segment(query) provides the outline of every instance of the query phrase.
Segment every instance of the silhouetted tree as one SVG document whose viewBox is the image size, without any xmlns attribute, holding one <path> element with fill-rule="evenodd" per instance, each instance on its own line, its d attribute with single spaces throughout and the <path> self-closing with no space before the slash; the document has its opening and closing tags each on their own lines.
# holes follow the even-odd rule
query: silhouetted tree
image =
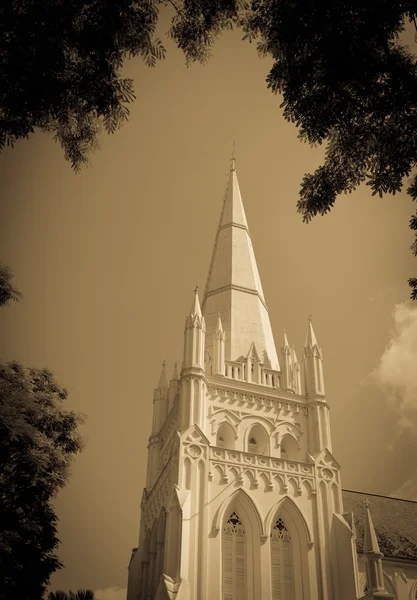
<svg viewBox="0 0 417 600">
<path fill-rule="evenodd" d="M 50 592 L 48 595 L 48 600 L 96 600 L 93 590 L 83 590 L 81 589 L 76 592 L 69 591 L 69 593 L 64 592 L 59 590 L 55 592 Z"/>
<path fill-rule="evenodd" d="M 176 9 L 169 35 L 185 53 L 187 64 L 208 59 L 212 45 L 223 30 L 239 27 L 249 41 L 257 40 L 258 53 L 275 60 L 266 81 L 272 92 L 283 94 L 283 116 L 298 127 L 300 139 L 313 145 L 327 143 L 325 163 L 312 174 L 304 175 L 297 208 L 307 223 L 317 214 L 325 215 L 332 208 L 338 195 L 351 192 L 365 181 L 374 194 L 394 193 L 402 189 L 405 178 L 411 174 L 417 163 L 417 57 L 399 38 L 407 22 L 417 29 L 417 5 L 415 0 L 324 0 L 315 3 L 302 0 L 106 0 L 26 0 L 6 0 L 0 6 L 0 147 L 30 134 L 37 127 L 54 133 L 75 169 L 79 169 L 97 143 L 99 129 L 103 123 L 108 132 L 113 132 L 128 116 L 127 104 L 134 99 L 132 80 L 120 78 L 124 58 L 140 54 L 151 67 L 165 53 L 159 39 L 153 39 L 160 6 L 169 4 Z M 407 186 L 413 200 L 417 200 L 417 175 Z M 412 298 L 417 299 L 417 278 L 411 278 Z M 410 228 L 417 232 L 417 213 L 410 219 Z M 417 236 L 411 250 L 417 256 Z"/>
<path fill-rule="evenodd" d="M 85 161 L 90 151 L 98 146 L 98 135 L 102 124 L 108 132 L 114 132 L 128 116 L 129 112 L 126 105 L 134 99 L 131 79 L 121 77 L 121 69 L 126 58 L 140 55 L 149 66 L 154 66 L 157 59 L 163 57 L 164 51 L 161 42 L 153 37 L 158 15 L 157 1 L 95 0 L 3 0 L 0 4 L 0 149 L 28 136 L 37 128 L 53 134 L 63 147 L 66 157 L 77 171 Z"/>
<path fill-rule="evenodd" d="M 268 87 L 275 93 L 281 92 L 284 118 L 299 127 L 299 138 L 313 145 L 327 143 L 325 163 L 312 174 L 304 175 L 297 209 L 308 223 L 314 215 L 329 213 L 338 195 L 351 192 L 364 181 L 375 194 L 395 193 L 402 189 L 405 177 L 409 176 L 417 165 L 417 57 L 399 38 L 408 22 L 417 29 L 417 5 L 415 0 L 324 0 L 316 2 L 277 0 L 180 0 L 175 2 L 176 12 L 170 34 L 185 53 L 187 62 L 206 61 L 210 55 L 210 48 L 223 30 L 238 26 L 245 32 L 244 39 L 257 40 L 258 54 L 273 58 L 274 63 L 267 78 Z M 408 194 L 417 201 L 417 178 L 415 174 L 408 187 Z M 417 299 L 417 277 L 409 280 L 413 299 Z M 417 213 L 410 219 L 410 228 L 417 232 Z M 417 237 L 411 248 L 417 257 Z"/>
<path fill-rule="evenodd" d="M 26 369 L 16 362 L 0 365 L 0 600 L 41 600 L 52 573 L 62 567 L 54 552 L 59 543 L 57 536 L 57 518 L 52 507 L 51 500 L 59 489 L 63 487 L 67 479 L 72 457 L 82 449 L 82 442 L 77 430 L 82 418 L 74 412 L 63 410 L 62 403 L 67 397 L 67 392 L 55 382 L 53 375 L 47 369 Z M 9 299 L 19 295 L 16 289 L 10 292 L 11 271 L 2 269 L 0 275 L 8 284 L 0 288 L 6 290 L 2 298 L 2 304 L 6 304 Z"/>
<path fill-rule="evenodd" d="M 0 263 L 0 306 L 7 306 L 11 300 L 17 301 L 20 300 L 22 296 L 21 292 L 14 287 L 11 282 L 13 276 L 12 272 L 10 268 Z"/>
</svg>

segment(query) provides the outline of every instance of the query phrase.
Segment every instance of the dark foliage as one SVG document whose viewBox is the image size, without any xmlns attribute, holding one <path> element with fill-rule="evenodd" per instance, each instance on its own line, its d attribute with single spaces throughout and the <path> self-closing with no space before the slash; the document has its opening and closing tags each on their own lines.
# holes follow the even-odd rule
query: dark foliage
<svg viewBox="0 0 417 600">
<path fill-rule="evenodd" d="M 69 591 L 69 593 L 59 590 L 55 592 L 50 592 L 48 595 L 48 600 L 95 600 L 95 596 L 93 590 L 79 590 L 76 592 Z"/>
<path fill-rule="evenodd" d="M 81 421 L 79 416 L 61 407 L 68 393 L 58 385 L 49 370 L 25 369 L 16 362 L 0 366 L 0 600 L 42 600 L 51 574 L 62 566 L 54 552 L 59 543 L 56 526 L 58 522 L 51 504 L 54 495 L 65 483 L 68 476 L 72 456 L 81 450 L 82 444 L 76 428 Z"/>
<path fill-rule="evenodd" d="M 6 145 L 13 145 L 16 140 L 28 137 L 37 128 L 51 133 L 64 149 L 65 157 L 77 171 L 86 162 L 90 152 L 98 146 L 98 135 L 102 124 L 108 133 L 113 133 L 129 115 L 127 104 L 134 99 L 132 80 L 121 77 L 120 72 L 125 58 L 141 56 L 150 67 L 165 54 L 161 42 L 153 37 L 158 15 L 158 0 L 53 0 L 3 0 L 0 4 L 0 150 Z"/>
<path fill-rule="evenodd" d="M 0 262 L 0 307 L 8 305 L 11 300 L 17 301 L 20 300 L 22 296 L 21 292 L 14 288 L 11 282 L 13 276 L 12 272 L 8 266 L 2 265 Z"/>
<path fill-rule="evenodd" d="M 141 56 L 150 67 L 165 54 L 160 39 L 153 38 L 161 4 L 170 4 L 176 11 L 169 34 L 185 54 L 187 63 L 208 60 L 212 45 L 223 30 L 240 27 L 249 41 L 257 40 L 258 54 L 272 57 L 274 63 L 266 81 L 273 93 L 282 93 L 284 117 L 298 126 L 300 139 L 311 144 L 327 143 L 325 163 L 313 173 L 305 175 L 302 182 L 298 209 L 306 223 L 315 215 L 329 213 L 340 193 L 350 193 L 365 181 L 374 194 L 397 193 L 415 169 L 417 160 L 417 59 L 399 38 L 407 23 L 417 28 L 417 2 L 412 0 L 323 0 L 316 2 L 301 0 L 80 0 L 5 0 L 0 6 L 2 34 L 0 38 L 0 148 L 32 133 L 36 127 L 52 133 L 61 144 L 74 169 L 79 170 L 97 144 L 101 126 L 112 134 L 128 116 L 128 105 L 134 98 L 132 81 L 121 77 L 120 72 L 126 57 Z M 415 173 L 408 186 L 410 197 L 417 200 L 417 179 Z M 417 299 L 417 278 L 409 278 L 413 298 Z M 417 213 L 410 219 L 410 228 L 417 233 Z M 411 250 L 417 256 L 417 236 Z"/>
<path fill-rule="evenodd" d="M 282 93 L 284 118 L 298 126 L 300 139 L 313 145 L 327 143 L 325 163 L 312 174 L 304 175 L 297 209 L 308 223 L 314 215 L 328 213 L 341 193 L 350 193 L 365 181 L 374 194 L 396 193 L 402 189 L 405 179 L 415 171 L 417 160 L 417 58 L 398 38 L 408 22 L 417 28 L 417 3 L 413 0 L 322 0 L 318 2 L 298 0 L 184 0 L 176 3 L 177 11 L 170 34 L 185 53 L 187 62 L 208 60 L 211 45 L 222 31 L 238 25 L 245 32 L 244 39 L 257 40 L 260 55 L 273 57 L 274 64 L 267 78 L 268 87 L 275 93 Z M 414 173 L 407 190 L 413 200 L 417 200 L 417 177 Z M 417 279 L 411 277 L 412 299 L 417 298 Z M 410 228 L 417 232 L 417 213 L 410 219 Z M 417 257 L 417 237 L 411 248 Z"/>
</svg>

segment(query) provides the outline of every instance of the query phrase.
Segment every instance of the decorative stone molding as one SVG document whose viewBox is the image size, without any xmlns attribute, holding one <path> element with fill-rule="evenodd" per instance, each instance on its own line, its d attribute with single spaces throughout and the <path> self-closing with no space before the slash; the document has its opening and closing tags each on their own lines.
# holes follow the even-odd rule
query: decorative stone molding
<svg viewBox="0 0 417 600">
<path fill-rule="evenodd" d="M 333 471 L 328 468 L 322 468 L 321 471 L 321 475 L 324 480 L 329 481 L 333 479 Z"/>
<path fill-rule="evenodd" d="M 197 458 L 202 455 L 202 450 L 200 446 L 193 444 L 186 447 L 186 451 L 189 456 L 194 459 Z"/>
<path fill-rule="evenodd" d="M 251 410 L 256 407 L 258 414 L 274 414 L 275 416 L 283 412 L 288 414 L 290 413 L 308 415 L 308 407 L 305 399 L 301 397 L 298 401 L 281 398 L 274 398 L 237 390 L 210 386 L 207 387 L 207 398 L 209 402 L 213 403 L 215 402 L 222 405 L 226 404 L 229 406 L 237 406 L 242 410 Z"/>
<path fill-rule="evenodd" d="M 316 477 L 314 465 L 257 455 L 223 448 L 210 447 L 210 480 L 212 480 L 214 470 L 220 471 L 220 485 L 227 484 L 231 475 L 240 487 L 244 484 L 244 475 L 248 475 L 251 489 L 258 489 L 260 479 L 264 480 L 266 491 L 273 491 L 276 484 L 281 488 L 283 493 L 287 493 L 289 488 L 288 484 L 291 479 L 295 483 L 295 495 L 302 495 L 302 487 L 304 482 L 308 482 L 308 489 L 313 496 L 316 492 L 315 477 Z"/>
</svg>

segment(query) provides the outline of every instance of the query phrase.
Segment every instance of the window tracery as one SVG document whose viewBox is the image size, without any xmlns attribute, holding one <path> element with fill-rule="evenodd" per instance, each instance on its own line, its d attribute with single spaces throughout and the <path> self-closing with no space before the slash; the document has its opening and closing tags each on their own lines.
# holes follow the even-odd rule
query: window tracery
<svg viewBox="0 0 417 600">
<path fill-rule="evenodd" d="M 272 585 L 272 600 L 294 600 L 294 578 L 293 555 L 291 537 L 289 532 L 282 518 L 278 518 L 273 527 L 271 533 L 271 563 Z"/>
<path fill-rule="evenodd" d="M 223 600 L 246 600 L 246 543 L 244 527 L 236 511 L 232 512 L 224 526 L 223 535 Z"/>
</svg>

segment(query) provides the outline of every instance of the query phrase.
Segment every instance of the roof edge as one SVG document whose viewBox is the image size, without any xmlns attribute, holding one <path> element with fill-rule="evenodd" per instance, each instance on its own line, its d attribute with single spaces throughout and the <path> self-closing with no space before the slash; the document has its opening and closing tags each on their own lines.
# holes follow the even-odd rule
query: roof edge
<svg viewBox="0 0 417 600">
<path fill-rule="evenodd" d="M 342 488 L 341 492 L 351 492 L 357 494 L 361 494 L 367 496 L 371 496 L 384 498 L 406 502 L 417 504 L 417 501 L 413 500 L 411 500 L 395 497 L 397 496 L 390 496 L 379 494 L 361 491 Z"/>
</svg>

